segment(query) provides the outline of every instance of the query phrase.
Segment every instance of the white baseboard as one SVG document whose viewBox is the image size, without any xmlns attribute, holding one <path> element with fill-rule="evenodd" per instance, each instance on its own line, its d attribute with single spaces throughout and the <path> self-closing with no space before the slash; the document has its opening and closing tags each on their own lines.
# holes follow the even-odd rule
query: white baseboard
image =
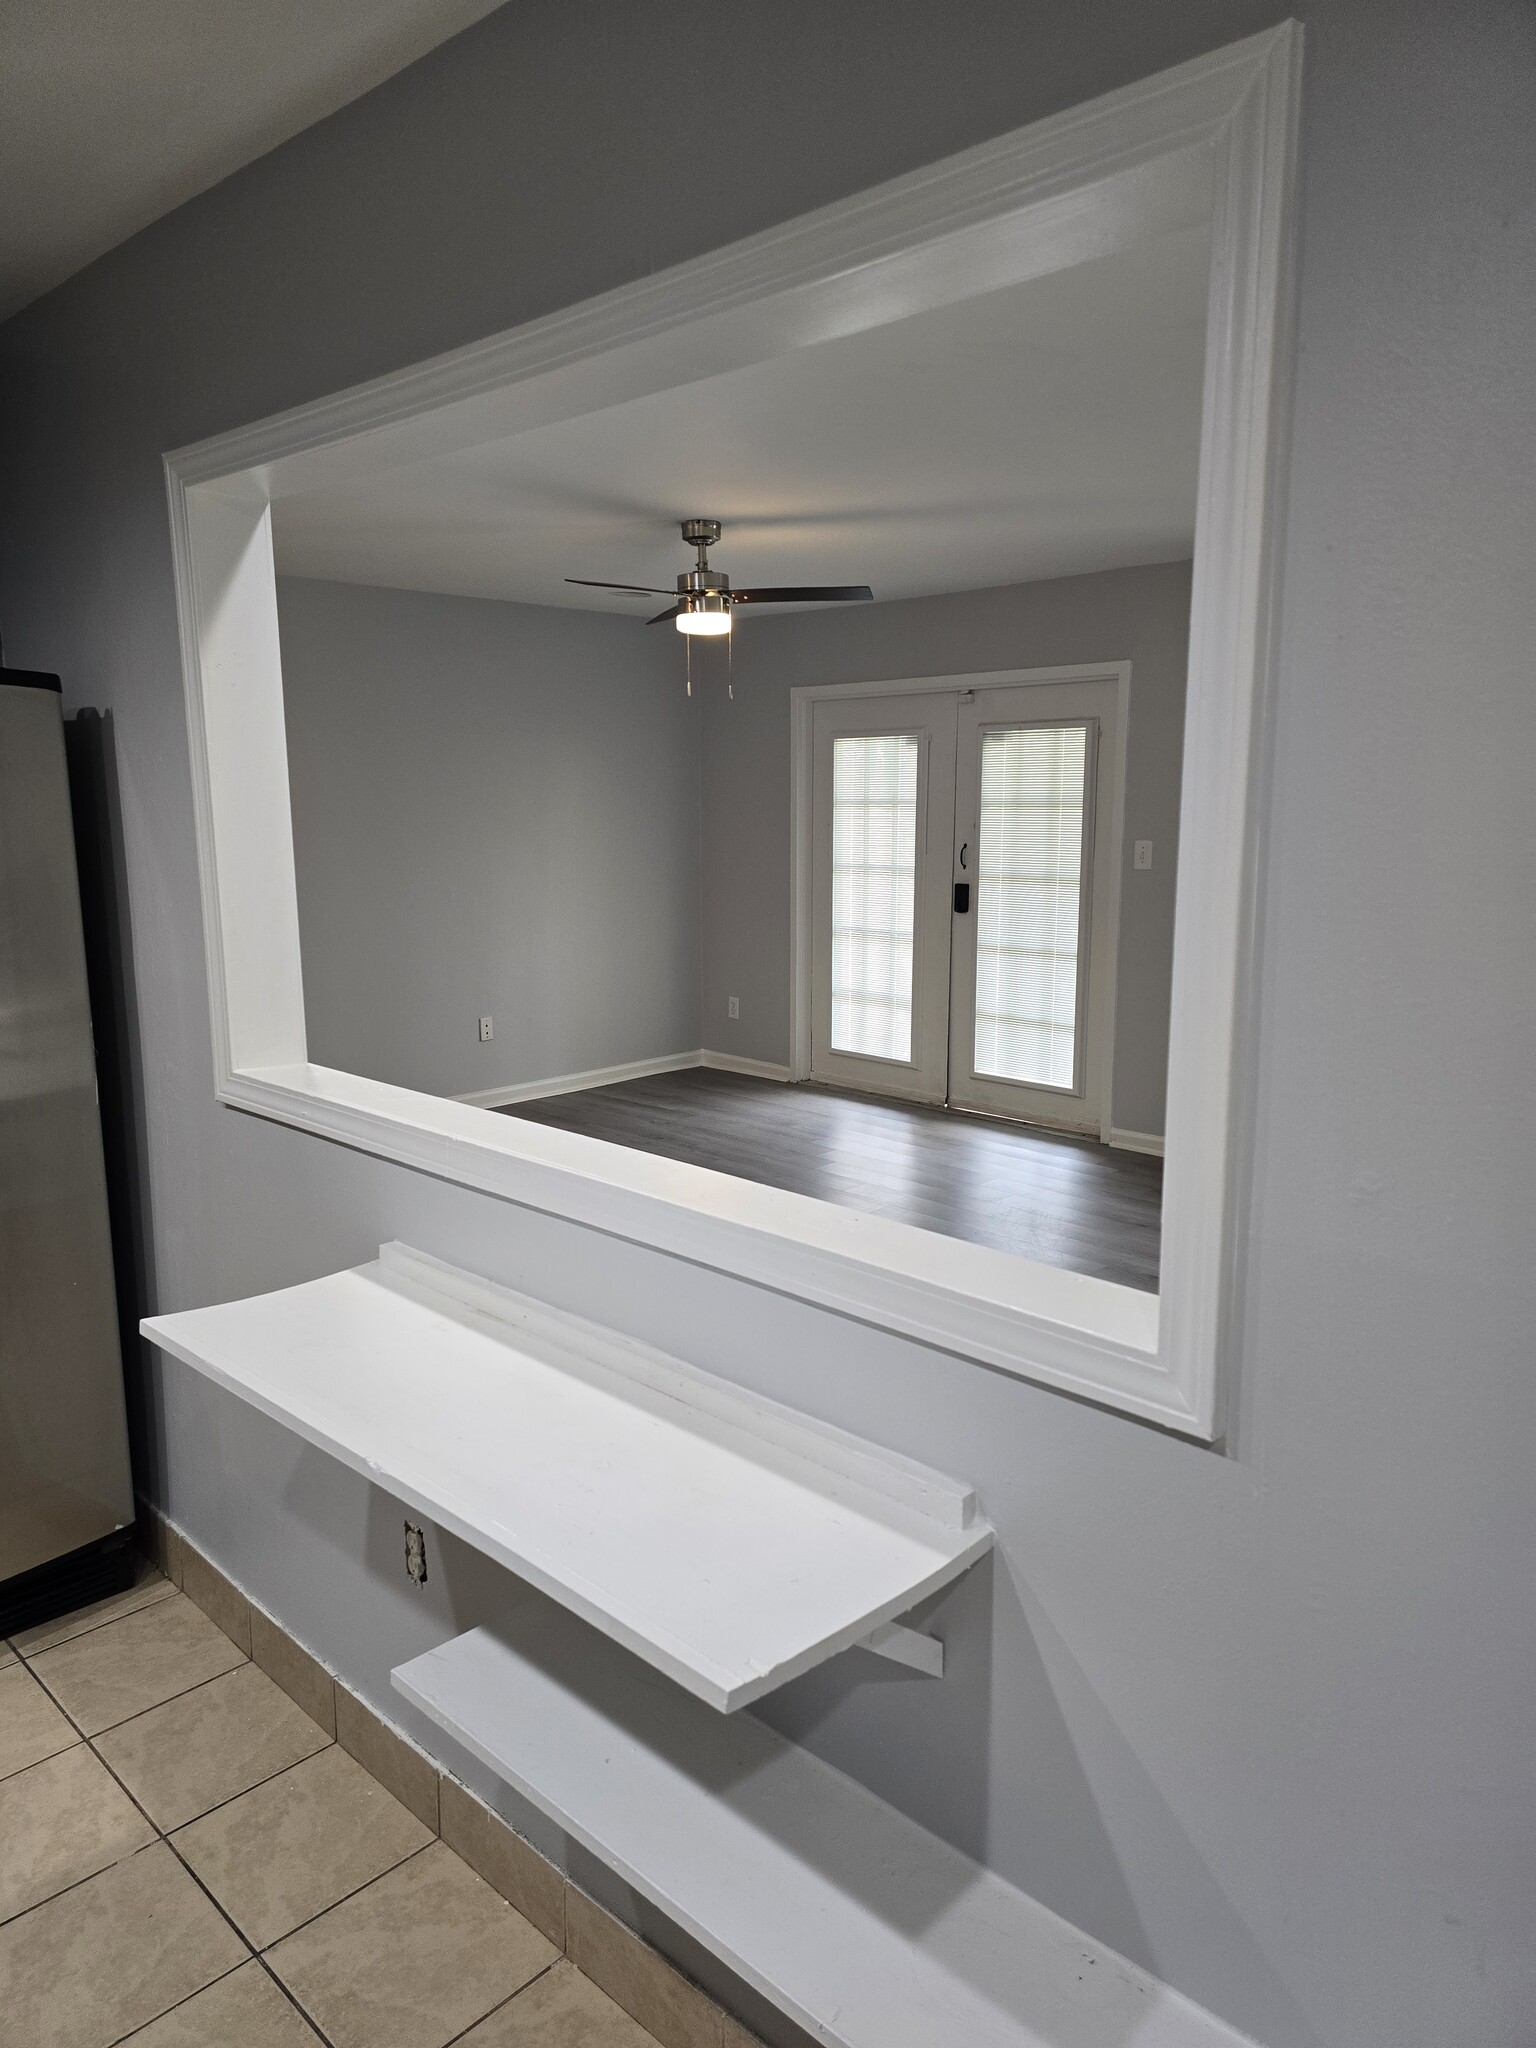
<svg viewBox="0 0 1536 2048">
<path fill-rule="evenodd" d="M 790 1068 L 785 1064 L 766 1062 L 704 1048 L 698 1055 L 698 1063 L 705 1068 L 785 1083 L 791 1079 Z"/>
<path fill-rule="evenodd" d="M 1159 1157 L 1164 1156 L 1165 1141 L 1163 1135 L 1111 1128 L 1108 1134 L 1107 1142 L 1111 1147 Z"/>
<path fill-rule="evenodd" d="M 453 1099 L 468 1105 L 495 1109 L 515 1103 L 586 1090 L 669 1072 L 694 1068 L 706 1062 L 698 1049 L 460 1095 Z"/>
<path fill-rule="evenodd" d="M 709 1049 L 698 1049 L 459 1095 L 453 1099 L 468 1105 L 493 1109 L 527 1101 L 606 1086 L 632 1079 L 702 1067 L 781 1082 L 790 1080 L 789 1066 L 749 1059 Z"/>
</svg>

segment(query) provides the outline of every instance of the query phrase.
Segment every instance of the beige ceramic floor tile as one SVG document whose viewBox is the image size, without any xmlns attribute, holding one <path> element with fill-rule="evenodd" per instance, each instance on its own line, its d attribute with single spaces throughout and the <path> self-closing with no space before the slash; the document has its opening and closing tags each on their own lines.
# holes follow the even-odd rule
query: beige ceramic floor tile
<svg viewBox="0 0 1536 2048">
<path fill-rule="evenodd" d="M 105 2048 L 238 1965 L 245 1953 L 241 1943 L 166 1845 L 158 1842 L 0 1928 L 0 2014 L 7 2041 L 30 2048 Z"/>
<path fill-rule="evenodd" d="M 11 1918 L 141 1848 L 154 1839 L 154 1830 L 88 1747 L 79 1744 L 0 1783 L 0 1922 Z"/>
<path fill-rule="evenodd" d="M 267 1959 L 336 2048 L 441 2048 L 557 1959 L 555 1948 L 446 1847 L 436 1844 L 279 1944 Z"/>
<path fill-rule="evenodd" d="M 0 1669 L 4 1668 L 15 1661 L 15 1652 L 7 1642 L 0 1641 Z"/>
<path fill-rule="evenodd" d="M 320 2039 L 261 1965 L 253 1960 L 129 2037 L 122 2048 L 320 2048 Z"/>
<path fill-rule="evenodd" d="M 244 1661 L 241 1651 L 183 1595 L 176 1594 L 41 1653 L 31 1661 L 37 1676 L 87 1734 L 92 1736 L 230 1669 Z"/>
<path fill-rule="evenodd" d="M 153 1567 L 145 1563 L 135 1584 L 126 1590 L 51 1621 L 21 1632 L 13 1641 L 23 1655 L 32 1655 L 172 1595 L 176 1589 Z"/>
<path fill-rule="evenodd" d="M 574 1967 L 562 1960 L 464 2036 L 458 2048 L 655 2048 L 654 2038 Z"/>
<path fill-rule="evenodd" d="M 80 1741 L 77 1732 L 24 1666 L 18 1663 L 0 1671 L 0 1781 Z"/>
<path fill-rule="evenodd" d="M 346 1753 L 334 1745 L 177 1832 L 176 1847 L 256 1948 L 265 1947 L 388 1870 L 432 1840 L 426 1828 L 371 1779 Z"/>
<path fill-rule="evenodd" d="M 245 1664 L 100 1736 L 96 1747 L 162 1831 L 172 1831 L 327 1746 L 328 1736 L 255 1664 Z"/>
</svg>

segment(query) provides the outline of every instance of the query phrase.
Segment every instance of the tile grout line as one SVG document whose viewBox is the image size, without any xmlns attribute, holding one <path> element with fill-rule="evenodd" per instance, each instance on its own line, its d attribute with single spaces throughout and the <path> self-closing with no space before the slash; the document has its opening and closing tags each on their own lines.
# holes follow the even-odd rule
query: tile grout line
<svg viewBox="0 0 1536 2048">
<path fill-rule="evenodd" d="M 76 1733 L 79 1741 L 69 1747 L 84 1746 L 119 1787 L 150 1828 L 156 1839 L 163 1839 L 163 1834 L 152 1816 L 148 1814 L 129 1788 L 122 1781 L 107 1760 L 96 1751 L 93 1741 L 70 1712 L 50 1691 L 48 1696 L 64 1720 Z M 113 1865 L 102 1866 L 108 1869 Z M 42 1680 L 36 1681 L 42 1686 Z M 46 1685 L 42 1688 L 47 1692 Z"/>
<path fill-rule="evenodd" d="M 154 1841 L 146 1843 L 109 1863 L 74 1880 L 17 1912 L 0 1921 L 0 1928 L 11 1928 L 32 1913 L 63 1898 L 150 1848 L 158 1846 L 161 1838 L 157 1837 Z"/>
<path fill-rule="evenodd" d="M 95 1737 L 81 1734 L 81 1740 L 120 1786 L 161 1840 L 174 1847 L 172 1840 L 173 1835 L 231 1804 L 247 1792 L 258 1789 L 319 1756 L 329 1747 L 339 1746 L 335 1737 L 328 1737 L 317 1749 L 287 1765 L 281 1767 L 235 1793 L 168 1829 L 161 1826 L 141 1803 L 109 1759 L 96 1746 L 99 1737 L 113 1733 L 150 1713 L 158 1711 L 158 1707 L 171 1704 L 175 1701 L 187 1698 L 193 1693 L 215 1683 L 248 1665 L 259 1670 L 260 1666 L 254 1666 L 252 1659 L 245 1659 L 245 1665 L 232 1666 L 230 1670 L 216 1675 L 214 1679 L 203 1681 L 181 1693 L 173 1695 L 165 1701 L 159 1702 L 156 1707 L 145 1709 L 142 1714 L 128 1717 L 124 1721 L 113 1724 L 108 1728 L 99 1731 Z M 322 1726 L 306 1715 L 306 1719 L 311 1719 L 311 1724 L 324 1733 Z M 59 1710 L 68 1719 L 67 1711 L 60 1705 Z M 70 1721 L 71 1726 L 77 1725 Z"/>
<path fill-rule="evenodd" d="M 23 1660 L 25 1667 L 37 1683 L 41 1686 L 48 1696 L 65 1716 L 70 1719 L 72 1726 L 79 1726 L 68 1712 L 59 1696 L 48 1684 L 47 1678 L 38 1672 L 29 1661 Z M 174 1699 L 184 1698 L 190 1693 L 200 1689 L 203 1685 L 213 1682 L 212 1678 L 197 1681 L 192 1685 L 185 1687 L 161 1700 L 154 1703 L 155 1707 L 168 1704 Z M 106 1727 L 95 1731 L 97 1735 L 104 1735 L 138 1718 L 144 1713 L 155 1711 L 153 1706 L 138 1710 L 138 1712 L 124 1717 L 121 1721 L 115 1722 Z M 214 1674 L 214 1678 L 227 1676 L 230 1671 L 240 1668 L 241 1664 L 253 1663 L 253 1659 L 241 1653 L 237 1663 L 228 1667 L 222 1672 Z M 80 1729 L 81 1739 L 91 1743 L 93 1738 Z M 39 1656 L 49 1654 L 54 1649 L 66 1647 L 68 1645 L 53 1645 L 48 1652 L 40 1652 Z M 239 1646 L 226 1636 L 226 1640 L 231 1641 L 231 1647 L 237 1650 Z M 132 1615 L 116 1618 L 120 1620 L 133 1619 Z M 116 1624 L 104 1624 L 103 1626 L 110 1626 Z M 91 1633 L 98 1631 L 87 1631 Z"/>
<path fill-rule="evenodd" d="M 102 1736 L 113 1733 L 175 1701 L 187 1698 L 192 1694 L 216 1683 L 255 1661 L 247 1656 L 242 1662 L 203 1680 L 198 1681 L 185 1689 L 108 1725 L 85 1739 L 93 1743 Z"/>
<path fill-rule="evenodd" d="M 328 1738 L 319 1748 L 255 1781 L 184 1820 L 176 1822 L 172 1828 L 159 1830 L 164 1840 L 170 1841 L 174 1835 L 194 1826 L 216 1813 L 220 1812 L 248 1793 L 272 1784 L 284 1776 L 323 1754 L 326 1749 L 339 1746 L 333 1738 Z M 104 1764 L 108 1761 L 102 1758 Z"/>
<path fill-rule="evenodd" d="M 425 1854 L 437 1842 L 435 1838 L 383 1869 L 276 1937 L 262 1949 L 252 1949 L 259 1958 L 264 1957 L 292 1936 L 313 1925 L 328 1913 L 357 1897 L 376 1883 L 402 1869 L 409 1863 Z M 168 1841 L 168 1845 L 175 1851 L 175 1844 Z"/>
<path fill-rule="evenodd" d="M 246 1966 L 254 1958 L 246 1957 L 210 1981 L 136 2026 L 126 2034 L 116 2036 L 107 2048 L 123 2048 L 170 2014 L 180 2009 L 203 1992 L 224 1981 Z"/>
<path fill-rule="evenodd" d="M 41 1899 L 0 1923 L 6 1926 L 13 1925 L 28 1914 L 66 1895 L 157 1844 L 166 1840 L 163 1832 L 107 1761 L 96 1750 L 90 1737 L 85 1734 L 68 1710 L 52 1693 L 47 1693 L 59 1714 L 76 1733 L 77 1741 L 54 1755 L 66 1754 L 75 1747 L 83 1747 L 103 1768 L 151 1830 L 152 1840 L 104 1865 Z M 48 1762 L 54 1759 L 46 1758 L 38 1762 Z"/>
<path fill-rule="evenodd" d="M 80 1746 L 85 1738 L 77 1736 L 76 1740 L 65 1744 L 47 1755 L 35 1758 L 32 1762 L 20 1766 L 15 1770 L 0 1774 L 0 1786 L 8 1784 L 14 1779 L 40 1766 L 68 1753 L 70 1749 Z M 50 1695 L 50 1704 L 56 1704 L 52 1700 Z"/>
<path fill-rule="evenodd" d="M 324 2048 L 335 2048 L 329 2037 L 317 2024 L 311 2021 L 310 2017 L 291 1995 L 287 1988 L 266 1963 L 262 1953 L 245 1934 L 197 1872 L 190 1865 L 182 1854 L 170 1834 L 160 1828 L 153 1818 L 143 1808 L 126 1785 L 122 1781 L 107 1759 L 98 1753 L 91 1738 L 82 1735 L 82 1740 L 109 1773 L 122 1787 L 123 1791 L 141 1813 L 155 1834 L 156 1842 L 165 1846 L 182 1869 L 229 1927 L 246 1952 L 245 1956 L 232 1969 L 211 1980 L 210 1984 L 224 1981 L 227 1976 L 234 1974 L 234 1970 L 244 1967 L 247 1962 L 256 1962 L 277 1986 L 287 2000 L 313 2028 L 319 2038 L 324 2044 Z M 145 2027 L 164 2017 L 166 2012 L 177 2009 L 175 2005 L 164 2009 L 162 2013 L 154 2015 L 150 2021 L 143 2022 Z M 191 1692 L 201 1689 L 200 1685 L 188 1689 L 184 1693 L 171 1696 L 175 1698 L 184 1698 Z M 334 1746 L 334 1737 L 328 1742 L 320 1750 L 312 1753 L 316 1755 L 323 1753 L 323 1748 Z M 199 1992 L 192 1992 L 186 2000 L 177 2001 L 178 2005 L 187 2003 L 190 1998 L 196 1996 Z M 261 1782 L 270 1783 L 276 1777 L 284 1775 L 282 1771 Z M 119 2037 L 119 2042 L 131 2040 L 132 2035 Z M 199 1991 L 209 1989 L 210 1985 L 198 1987 Z M 114 1724 L 115 1727 L 125 1726 L 126 1722 Z M 288 1769 L 296 1769 L 298 1765 L 290 1765 Z M 253 1661 L 247 1657 L 243 1662 L 248 1663 Z M 232 1802 L 226 1801 L 220 1805 L 226 1805 Z M 248 1787 L 247 1790 L 254 1790 L 256 1787 Z M 113 1732 L 104 1729 L 102 1733 Z M 242 1667 L 236 1666 L 230 1668 L 237 1669 Z M 190 1826 L 192 1822 L 182 1824 Z M 154 1711 L 146 1708 L 145 1712 Z M 226 1676 L 227 1672 L 218 1676 Z M 219 1809 L 209 1809 L 210 1812 Z M 66 1711 L 61 1707 L 60 1712 Z M 199 1814 L 198 1819 L 204 1817 Z M 162 1705 L 170 1702 L 161 1702 Z M 243 1796 L 238 1794 L 234 1797 Z"/>
<path fill-rule="evenodd" d="M 544 1966 L 514 1992 L 471 2021 L 468 2025 L 443 2044 L 443 2048 L 456 2048 L 456 2044 L 462 2043 L 468 2035 L 492 2017 L 506 2010 L 566 1958 L 558 1953 L 554 1960 Z"/>
<path fill-rule="evenodd" d="M 263 1952 L 256 1952 L 255 1961 L 304 2023 L 309 2026 L 326 2048 L 334 2048 L 332 2037 L 325 2033 L 318 2020 L 300 2001 L 297 1996 L 271 1966 Z"/>
<path fill-rule="evenodd" d="M 5 1639 L 5 1643 L 19 1661 L 27 1662 L 30 1655 L 43 1655 L 48 1651 L 78 1640 L 156 1605 L 181 1590 L 161 1573 L 167 1590 L 120 1613 L 101 1617 L 69 1635 L 29 1652 L 20 1647 L 17 1639 Z M 45 1622 L 36 1626 L 48 1626 Z"/>
</svg>

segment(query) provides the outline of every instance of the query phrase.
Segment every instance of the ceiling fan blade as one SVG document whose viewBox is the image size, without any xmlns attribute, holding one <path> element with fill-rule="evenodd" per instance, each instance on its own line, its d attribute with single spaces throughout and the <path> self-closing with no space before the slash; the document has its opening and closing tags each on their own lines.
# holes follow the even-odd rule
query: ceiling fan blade
<svg viewBox="0 0 1536 2048">
<path fill-rule="evenodd" d="M 672 595 L 669 590 L 657 587 L 635 586 L 625 584 L 594 581 L 589 579 L 565 578 L 565 583 L 587 587 L 638 594 L 659 595 Z"/>
<path fill-rule="evenodd" d="M 650 624 L 660 623 L 677 617 L 685 608 L 680 602 L 656 615 L 645 623 Z"/>
<path fill-rule="evenodd" d="M 735 604 L 783 602 L 810 603 L 872 601 L 873 593 L 868 585 L 850 586 L 797 586 L 738 590 L 730 593 Z"/>
</svg>

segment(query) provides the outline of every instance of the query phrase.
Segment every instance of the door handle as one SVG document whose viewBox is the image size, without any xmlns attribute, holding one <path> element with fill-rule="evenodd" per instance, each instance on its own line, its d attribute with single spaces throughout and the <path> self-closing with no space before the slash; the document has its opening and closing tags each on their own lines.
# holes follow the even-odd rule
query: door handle
<svg viewBox="0 0 1536 2048">
<path fill-rule="evenodd" d="M 956 914 L 968 914 L 970 907 L 970 885 L 967 881 L 954 884 L 953 899 L 953 909 Z"/>
</svg>

